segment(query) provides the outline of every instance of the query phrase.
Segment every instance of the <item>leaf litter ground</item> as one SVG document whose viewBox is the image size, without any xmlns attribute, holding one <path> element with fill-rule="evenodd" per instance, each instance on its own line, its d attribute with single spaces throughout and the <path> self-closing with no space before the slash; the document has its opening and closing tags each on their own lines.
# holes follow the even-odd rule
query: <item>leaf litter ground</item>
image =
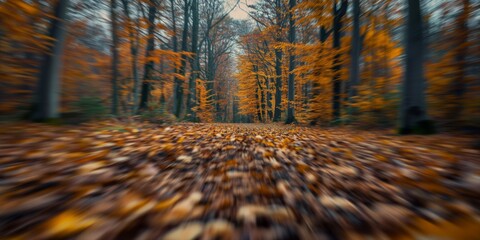
<svg viewBox="0 0 480 240">
<path fill-rule="evenodd" d="M 181 124 L 168 127 L 148 124 L 112 122 L 108 121 L 74 127 L 33 124 L 3 125 L 0 130 L 0 238 L 37 239 L 247 239 L 389 239 L 409 239 L 440 236 L 453 239 L 477 239 L 480 234 L 479 210 L 480 202 L 480 151 L 473 147 L 474 137 L 454 135 L 414 136 L 392 136 L 384 133 L 337 129 L 325 129 L 278 125 L 236 124 Z"/>
</svg>

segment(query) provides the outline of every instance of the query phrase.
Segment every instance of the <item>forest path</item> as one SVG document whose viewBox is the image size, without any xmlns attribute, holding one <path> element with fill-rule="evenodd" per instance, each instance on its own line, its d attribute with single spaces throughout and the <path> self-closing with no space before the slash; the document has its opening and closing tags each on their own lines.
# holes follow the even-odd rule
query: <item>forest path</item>
<svg viewBox="0 0 480 240">
<path fill-rule="evenodd" d="M 155 125 L 101 122 L 74 128 L 63 126 L 50 126 L 33 124 L 5 126 L 0 127 L 0 237 L 46 238 L 113 239 L 123 238 L 156 239 L 308 239 L 356 238 L 369 235 L 378 238 L 388 235 L 407 236 L 429 233 L 460 239 L 473 239 L 480 236 L 479 222 L 471 217 L 478 216 L 480 203 L 480 152 L 471 148 L 474 138 L 466 136 L 437 135 L 433 136 L 389 136 L 381 133 L 343 129 L 325 129 L 266 124 L 181 124 L 165 127 Z"/>
</svg>

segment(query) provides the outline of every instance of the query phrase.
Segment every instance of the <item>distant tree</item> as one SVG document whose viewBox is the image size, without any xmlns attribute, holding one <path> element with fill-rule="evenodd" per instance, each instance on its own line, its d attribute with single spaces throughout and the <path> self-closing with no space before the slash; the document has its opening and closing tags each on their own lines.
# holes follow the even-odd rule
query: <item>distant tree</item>
<svg viewBox="0 0 480 240">
<path fill-rule="evenodd" d="M 393 15 L 392 12 L 398 12 L 401 6 L 393 1 L 389 0 L 373 5 L 364 5 L 365 9 L 362 14 L 363 18 L 362 31 L 360 36 L 362 57 L 360 73 L 362 81 L 353 86 L 349 79 L 349 86 L 350 100 L 348 103 L 347 114 L 350 114 L 349 118 L 350 122 L 367 127 L 380 127 L 394 126 L 398 118 L 398 108 L 399 104 L 398 87 L 401 83 L 403 69 L 402 60 L 403 46 L 395 31 L 400 27 L 401 21 L 400 17 Z M 350 65 L 355 61 L 353 55 L 350 59 Z M 351 67 L 350 74 L 353 74 Z"/>
<path fill-rule="evenodd" d="M 281 121 L 282 113 L 284 109 L 282 105 L 286 102 L 283 86 L 286 85 L 286 75 L 284 66 L 288 64 L 284 58 L 284 51 L 287 47 L 286 25 L 288 21 L 289 3 L 288 1 L 276 0 L 262 0 L 257 2 L 253 5 L 248 6 L 253 10 L 250 15 L 256 23 L 256 27 L 264 33 L 267 38 L 265 38 L 263 44 L 274 52 L 273 61 L 265 59 L 268 64 L 272 64 L 274 67 L 274 71 L 268 71 L 268 75 L 265 84 L 266 96 L 265 94 L 267 108 L 268 120 L 276 122 Z"/>
<path fill-rule="evenodd" d="M 480 11 L 473 11 L 478 5 L 469 0 L 455 0 L 444 4 L 434 3 L 427 8 L 429 15 L 437 16 L 429 21 L 429 28 L 427 43 L 429 48 L 426 75 L 428 82 L 428 99 L 429 115 L 433 117 L 440 126 L 451 129 L 480 126 L 480 97 L 478 83 L 480 76 L 478 68 L 480 62 L 479 51 L 480 47 L 478 22 Z"/>
<path fill-rule="evenodd" d="M 243 52 L 239 57 L 240 61 L 237 77 L 239 81 L 239 87 L 238 94 L 241 114 L 247 115 L 250 121 L 255 121 L 266 122 L 270 121 L 272 116 L 269 115 L 268 92 L 272 90 L 267 83 L 270 75 L 274 72 L 274 52 L 265 41 L 270 37 L 268 32 L 263 32 L 258 30 L 242 37 L 240 42 Z"/>
<path fill-rule="evenodd" d="M 456 76 L 452 87 L 453 93 L 455 97 L 454 105 L 455 105 L 450 114 L 451 119 L 452 119 L 458 123 L 461 121 L 462 113 L 464 109 L 464 99 L 467 88 L 467 57 L 469 33 L 468 21 L 471 10 L 470 0 L 461 0 L 462 9 L 456 21 L 456 29 L 455 33 L 457 34 L 456 38 L 458 39 L 456 45 L 454 49 L 455 55 L 455 72 Z"/>
</svg>

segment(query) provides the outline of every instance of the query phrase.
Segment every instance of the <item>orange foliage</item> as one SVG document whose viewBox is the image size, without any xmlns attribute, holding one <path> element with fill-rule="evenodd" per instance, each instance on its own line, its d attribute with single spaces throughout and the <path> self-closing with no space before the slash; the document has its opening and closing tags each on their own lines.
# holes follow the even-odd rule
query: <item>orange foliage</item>
<svg viewBox="0 0 480 240">
<path fill-rule="evenodd" d="M 357 94 L 351 106 L 355 109 L 357 121 L 362 124 L 368 125 L 381 123 L 382 124 L 394 124 L 397 114 L 398 98 L 398 89 L 403 75 L 401 65 L 400 57 L 403 51 L 398 41 L 392 39 L 392 29 L 398 26 L 398 20 L 391 18 L 390 12 L 397 8 L 390 1 L 384 1 L 378 8 L 368 13 L 368 24 L 362 28 L 362 35 L 364 36 L 362 54 L 364 65 L 361 71 L 361 82 L 357 90 Z"/>
<path fill-rule="evenodd" d="M 475 26 L 468 29 L 468 20 L 472 14 L 473 4 L 468 1 L 458 0 L 452 2 L 444 8 L 440 8 L 441 14 L 440 20 L 442 23 L 441 28 L 437 35 L 442 38 L 442 41 L 434 41 L 431 47 L 437 54 L 427 64 L 428 96 L 431 115 L 442 124 L 447 124 L 450 126 L 471 126 L 480 127 L 480 90 L 478 83 L 480 80 L 478 73 L 475 73 L 474 67 L 479 65 L 480 54 L 479 33 L 475 30 Z M 459 7 L 457 12 L 452 13 L 457 15 L 452 18 L 450 9 L 455 7 Z"/>
</svg>

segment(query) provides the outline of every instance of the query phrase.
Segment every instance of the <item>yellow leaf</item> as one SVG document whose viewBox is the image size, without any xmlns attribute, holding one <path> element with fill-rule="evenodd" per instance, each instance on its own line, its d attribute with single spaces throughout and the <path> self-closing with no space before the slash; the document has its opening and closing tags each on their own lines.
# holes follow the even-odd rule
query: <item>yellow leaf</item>
<svg viewBox="0 0 480 240">
<path fill-rule="evenodd" d="M 78 232 L 87 228 L 93 225 L 96 221 L 92 218 L 87 218 L 76 212 L 71 210 L 67 210 L 46 222 L 45 227 L 46 231 L 49 236 L 64 236 Z"/>
</svg>

